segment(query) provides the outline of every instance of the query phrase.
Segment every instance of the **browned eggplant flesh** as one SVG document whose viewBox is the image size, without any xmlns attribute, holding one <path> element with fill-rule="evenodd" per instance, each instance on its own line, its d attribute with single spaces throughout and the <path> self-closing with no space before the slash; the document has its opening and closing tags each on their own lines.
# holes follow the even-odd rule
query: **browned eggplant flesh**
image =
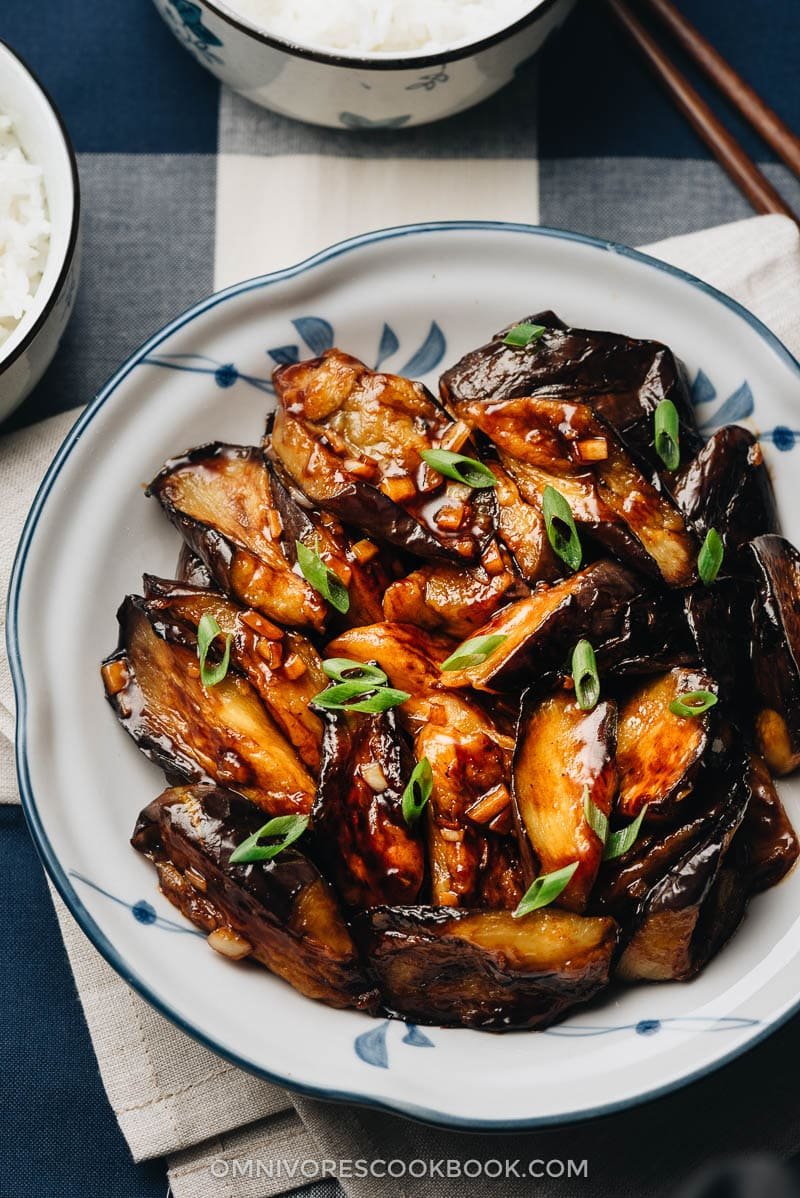
<svg viewBox="0 0 800 1198">
<path fill-rule="evenodd" d="M 141 812 L 132 844 L 153 861 L 162 893 L 231 961 L 252 959 L 319 1002 L 421 1023 L 498 1031 L 546 1028 L 619 982 L 685 981 L 696 976 L 735 932 L 749 903 L 787 876 L 800 855 L 792 810 L 775 778 L 800 768 L 800 553 L 781 534 L 769 472 L 769 447 L 742 426 L 700 435 L 682 363 L 659 341 L 569 327 L 547 310 L 506 328 L 443 372 L 436 397 L 424 382 L 374 369 L 338 347 L 276 368 L 272 410 L 255 413 L 248 446 L 215 441 L 170 458 L 147 489 L 175 530 L 175 578 L 147 574 L 118 610 L 118 645 L 101 666 L 104 690 L 118 722 L 171 787 Z"/>
<path fill-rule="evenodd" d="M 210 945 L 223 955 L 236 960 L 251 956 L 304 994 L 333 1006 L 374 1010 L 379 997 L 363 971 L 352 938 L 331 886 L 308 857 L 292 846 L 271 860 L 232 865 L 231 856 L 244 840 L 258 830 L 263 818 L 248 800 L 216 786 L 196 785 L 169 789 L 141 812 L 132 837 L 132 845 L 154 861 L 163 893 L 197 926 L 207 932 Z"/>
</svg>

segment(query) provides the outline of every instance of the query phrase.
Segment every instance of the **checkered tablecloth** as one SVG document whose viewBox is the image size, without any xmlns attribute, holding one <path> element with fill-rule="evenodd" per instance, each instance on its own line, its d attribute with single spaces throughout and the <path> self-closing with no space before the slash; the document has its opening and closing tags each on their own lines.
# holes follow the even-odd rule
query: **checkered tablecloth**
<svg viewBox="0 0 800 1198">
<path fill-rule="evenodd" d="M 366 229 L 426 218 L 481 218 L 535 221 L 638 244 L 746 217 L 750 209 L 678 117 L 605 19 L 598 0 L 586 0 L 559 39 L 504 92 L 472 112 L 428 128 L 378 133 L 336 132 L 301 126 L 261 110 L 224 91 L 181 50 L 146 0 L 115 0 L 107 5 L 71 0 L 43 6 L 24 0 L 5 0 L 0 9 L 0 35 L 28 60 L 59 103 L 78 151 L 84 203 L 84 268 L 76 313 L 55 362 L 34 394 L 2 433 L 86 403 L 124 358 L 163 322 L 216 287 L 293 262 L 331 242 Z M 106 1195 L 163 1198 L 166 1182 L 161 1164 L 132 1167 L 103 1094 L 46 892 L 17 808 L 0 808 L 0 885 L 13 928 L 0 967 L 7 1025 L 0 1047 L 0 1072 L 12 1097 L 4 1125 L 5 1162 L 0 1192 L 12 1198 Z M 772 0 L 767 9 L 738 0 L 682 0 L 687 12 L 795 128 L 800 128 L 800 20 L 796 0 Z M 800 186 L 735 119 L 729 123 L 798 210 Z M 782 1039 L 772 1051 L 776 1069 L 792 1040 Z M 378 1126 L 376 1152 L 391 1149 Z"/>
</svg>

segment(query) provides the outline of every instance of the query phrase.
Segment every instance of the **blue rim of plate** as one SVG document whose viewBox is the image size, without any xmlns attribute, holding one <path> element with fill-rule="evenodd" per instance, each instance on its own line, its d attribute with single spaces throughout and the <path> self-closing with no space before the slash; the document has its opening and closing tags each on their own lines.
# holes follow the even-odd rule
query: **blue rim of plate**
<svg viewBox="0 0 800 1198">
<path fill-rule="evenodd" d="M 467 1118 L 351 1090 L 339 1091 L 302 1083 L 278 1074 L 221 1046 L 158 996 L 130 967 L 94 920 L 74 889 L 45 832 L 30 779 L 27 756 L 27 694 L 18 641 L 19 596 L 28 553 L 47 499 L 66 460 L 93 420 L 135 366 L 169 336 L 227 299 L 295 278 L 358 248 L 405 237 L 465 231 L 511 233 L 573 242 L 624 256 L 692 285 L 733 312 L 753 328 L 780 359 L 796 374 L 800 385 L 800 362 L 758 318 L 736 301 L 690 273 L 624 245 L 561 229 L 520 223 L 483 221 L 442 221 L 399 226 L 370 232 L 340 242 L 291 267 L 235 284 L 200 301 L 159 330 L 124 362 L 75 422 L 55 456 L 35 496 L 22 533 L 14 561 L 8 593 L 6 642 L 17 708 L 15 747 L 18 782 L 24 814 L 39 856 L 56 889 L 88 939 L 124 981 L 179 1028 L 230 1063 L 294 1092 L 324 1100 L 353 1103 L 422 1122 L 456 1129 L 503 1132 L 562 1126 L 608 1115 L 657 1099 L 716 1071 L 756 1045 L 788 1021 L 800 1008 L 800 999 L 741 1044 L 702 1067 L 679 1078 L 627 1098 L 564 1114 L 497 1121 Z"/>
</svg>

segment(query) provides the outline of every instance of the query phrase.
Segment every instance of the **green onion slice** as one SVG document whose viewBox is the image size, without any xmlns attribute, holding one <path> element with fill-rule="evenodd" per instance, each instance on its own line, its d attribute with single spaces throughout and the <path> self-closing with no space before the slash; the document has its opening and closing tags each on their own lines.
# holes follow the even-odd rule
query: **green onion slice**
<svg viewBox="0 0 800 1198">
<path fill-rule="evenodd" d="M 226 676 L 228 672 L 230 661 L 232 634 L 228 633 L 225 637 L 225 648 L 220 662 L 214 666 L 210 666 L 207 662 L 208 653 L 214 641 L 223 634 L 216 619 L 208 613 L 204 613 L 198 622 L 197 635 L 197 649 L 200 667 L 200 678 L 204 687 L 211 687 L 220 683 Z"/>
<path fill-rule="evenodd" d="M 711 585 L 717 577 L 724 557 L 724 546 L 721 538 L 714 528 L 709 528 L 698 556 L 698 571 L 701 581 L 707 586 Z"/>
<path fill-rule="evenodd" d="M 303 576 L 310 585 L 327 600 L 330 605 L 342 614 L 349 610 L 350 602 L 348 590 L 336 573 L 327 567 L 316 550 L 308 547 L 298 540 L 296 544 L 297 561 Z"/>
<path fill-rule="evenodd" d="M 367 713 L 379 713 L 399 705 L 406 701 L 411 696 L 406 692 L 368 682 L 347 681 L 330 687 L 314 696 L 311 701 L 315 707 L 331 710 L 343 710 Z"/>
<path fill-rule="evenodd" d="M 589 787 L 585 786 L 583 794 L 583 804 L 584 816 L 589 826 L 596 835 L 604 847 L 607 843 L 609 832 L 609 823 L 608 818 L 591 799 Z"/>
<path fill-rule="evenodd" d="M 286 815 L 271 819 L 256 832 L 241 843 L 231 855 L 229 860 L 231 864 L 243 864 L 273 859 L 288 846 L 300 838 L 308 826 L 309 820 L 307 816 L 295 815 Z M 263 845 L 259 843 L 262 838 L 281 837 L 275 843 Z"/>
<path fill-rule="evenodd" d="M 490 468 L 479 461 L 455 452 L 440 449 L 422 450 L 421 457 L 429 467 L 446 477 L 476 489 L 486 489 L 496 486 L 498 480 Z"/>
<path fill-rule="evenodd" d="M 607 840 L 603 860 L 613 860 L 625 854 L 633 845 L 637 839 L 648 808 L 646 803 L 639 814 L 629 825 L 611 834 Z"/>
<path fill-rule="evenodd" d="M 388 678 L 384 671 L 375 665 L 344 658 L 324 659 L 322 666 L 324 673 L 337 683 L 355 682 L 360 683 L 368 683 L 370 687 L 383 686 L 388 682 Z"/>
<path fill-rule="evenodd" d="M 580 567 L 582 560 L 582 548 L 570 505 L 561 493 L 548 484 L 544 489 L 542 501 L 542 509 L 545 520 L 548 539 L 554 551 L 571 570 L 575 571 Z"/>
<path fill-rule="evenodd" d="M 718 703 L 718 696 L 706 690 L 697 690 L 678 697 L 670 703 L 669 709 L 674 715 L 685 718 L 697 717 L 703 714 Z"/>
<path fill-rule="evenodd" d="M 503 343 L 510 346 L 523 348 L 539 341 L 546 331 L 546 327 L 528 322 L 521 322 L 510 329 L 503 338 Z"/>
<path fill-rule="evenodd" d="M 535 910 L 551 904 L 565 889 L 578 867 L 578 861 L 549 874 L 539 876 L 534 881 L 520 901 L 517 907 L 512 913 L 512 918 L 519 918 Z"/>
<path fill-rule="evenodd" d="M 450 656 L 442 663 L 441 670 L 448 671 L 467 669 L 484 663 L 488 658 L 507 638 L 507 634 L 493 634 L 474 638 L 465 642 Z"/>
<path fill-rule="evenodd" d="M 433 777 L 431 765 L 427 757 L 423 757 L 416 765 L 402 796 L 402 813 L 406 823 L 410 828 L 416 824 L 431 796 L 433 787 Z"/>
<path fill-rule="evenodd" d="M 680 464 L 679 419 L 677 410 L 673 402 L 668 399 L 662 399 L 656 408 L 654 415 L 655 447 L 656 451 L 669 471 L 676 471 Z"/>
<path fill-rule="evenodd" d="M 572 657 L 572 673 L 575 689 L 576 701 L 580 710 L 592 710 L 596 705 L 600 696 L 600 683 L 594 650 L 589 641 L 582 638 L 575 647 Z"/>
</svg>

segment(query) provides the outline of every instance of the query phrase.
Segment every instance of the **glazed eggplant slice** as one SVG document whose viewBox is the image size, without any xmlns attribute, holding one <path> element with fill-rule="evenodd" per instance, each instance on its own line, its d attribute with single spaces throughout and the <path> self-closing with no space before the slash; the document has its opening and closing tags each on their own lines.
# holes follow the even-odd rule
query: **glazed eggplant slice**
<svg viewBox="0 0 800 1198">
<path fill-rule="evenodd" d="M 526 686 L 532 680 L 562 668 L 576 642 L 584 636 L 595 646 L 620 636 L 629 602 L 643 591 L 643 584 L 621 565 L 612 561 L 600 561 L 551 586 L 542 584 L 527 598 L 501 609 L 477 632 L 479 636 L 501 636 L 505 638 L 482 663 L 462 669 L 443 671 L 442 684 L 451 687 L 472 687 L 478 690 L 500 691 Z"/>
<path fill-rule="evenodd" d="M 277 462 L 310 502 L 369 535 L 421 557 L 476 564 L 494 531 L 495 501 L 492 488 L 475 489 L 446 478 L 426 466 L 420 455 L 424 450 L 441 449 L 471 454 L 468 428 L 450 420 L 422 385 L 396 376 L 373 372 L 359 361 L 332 348 L 320 358 L 276 369 L 274 376 L 278 405 L 266 442 L 267 457 Z"/>
<path fill-rule="evenodd" d="M 311 701 L 328 683 L 319 655 L 313 645 L 298 631 L 281 629 L 253 610 L 244 610 L 218 592 L 144 575 L 143 583 L 147 612 L 160 635 L 197 653 L 197 628 L 203 616 L 208 615 L 216 621 L 222 634 L 231 636 L 231 663 L 247 678 L 262 700 L 268 712 L 310 770 L 316 775 L 320 767 L 323 726 L 321 719 L 310 707 Z"/>
<path fill-rule="evenodd" d="M 752 671 L 750 661 L 750 643 L 751 611 L 755 590 L 752 579 L 741 576 L 720 578 L 710 587 L 699 585 L 688 590 L 684 596 L 686 620 L 696 649 L 695 658 L 719 684 L 721 694 L 744 726 L 749 726 L 752 719 L 750 707 L 752 696 Z"/>
<path fill-rule="evenodd" d="M 601 673 L 620 677 L 663 672 L 675 666 L 696 663 L 698 654 L 685 608 L 683 595 L 674 591 L 656 595 L 645 592 L 635 597 L 624 609 L 618 629 L 614 635 L 596 646 L 597 665 Z"/>
<path fill-rule="evenodd" d="M 162 767 L 169 781 L 214 782 L 236 790 L 272 815 L 310 812 L 316 787 L 311 775 L 268 714 L 253 686 L 243 677 L 231 670 L 216 686 L 205 688 L 200 680 L 197 652 L 158 634 L 158 617 L 149 613 L 147 600 L 129 595 L 118 612 L 120 639 L 117 651 L 103 663 L 102 674 L 107 696 L 120 722 L 146 756 Z"/>
<path fill-rule="evenodd" d="M 750 797 L 746 815 L 737 835 L 736 845 L 742 857 L 742 872 L 747 882 L 750 893 L 757 893 L 776 885 L 791 870 L 800 854 L 800 844 L 763 758 L 751 754 L 748 778 Z"/>
<path fill-rule="evenodd" d="M 316 551 L 348 588 L 349 606 L 346 613 L 330 612 L 330 623 L 355 627 L 382 619 L 382 596 L 393 580 L 403 572 L 401 563 L 396 561 L 387 562 L 387 552 L 381 553 L 378 545 L 358 533 L 351 535 L 331 513 L 313 509 L 276 463 L 270 463 L 271 493 L 283 527 L 283 546 L 287 557 L 294 567 L 297 561 L 297 541 Z"/>
<path fill-rule="evenodd" d="M 328 613 L 326 601 L 310 586 L 284 554 L 282 543 L 282 523 L 272 495 L 270 478 L 260 449 L 215 443 L 201 446 L 167 462 L 148 488 L 148 494 L 155 496 L 194 554 L 201 559 L 216 584 L 239 602 L 284 625 L 322 630 Z"/>
<path fill-rule="evenodd" d="M 759 441 L 750 431 L 738 425 L 729 425 L 718 430 L 676 478 L 673 492 L 676 502 L 687 519 L 703 537 L 711 527 L 721 536 L 726 550 L 727 565 L 738 556 L 747 543 L 759 535 L 779 532 L 780 528 L 772 486 Z"/>
<path fill-rule="evenodd" d="M 590 999 L 607 984 L 617 937 L 615 922 L 609 918 L 592 918 L 552 909 L 537 911 L 517 920 L 508 911 L 478 911 L 416 907 L 372 909 L 358 917 L 356 935 L 372 963 L 387 1009 L 419 1024 L 472 1027 L 498 1031 L 547 1027 L 563 1016 L 569 1009 Z"/>
<path fill-rule="evenodd" d="M 734 762 L 703 777 L 708 790 L 701 808 L 691 819 L 661 837 L 653 835 L 639 840 L 625 856 L 604 865 L 594 903 L 597 910 L 613 915 L 621 922 L 624 948 L 617 966 L 617 976 L 628 981 L 688 980 L 697 974 L 732 934 L 744 914 L 749 892 L 732 846 L 746 813 L 750 795 L 746 779 L 747 763 Z"/>
<path fill-rule="evenodd" d="M 548 540 L 544 518 L 538 498 L 536 503 L 525 502 L 513 477 L 492 457 L 487 463 L 497 478 L 495 492 L 498 508 L 497 525 L 499 539 L 511 555 L 522 580 L 531 585 L 543 581 L 552 581 L 563 574 L 564 570 L 556 557 Z"/>
<path fill-rule="evenodd" d="M 402 795 L 414 767 L 413 756 L 398 726 L 394 709 L 376 715 L 331 713 L 326 722 L 320 783 L 313 814 L 318 854 L 346 906 L 357 909 L 384 904 L 414 903 L 419 895 L 425 872 L 424 850 L 418 835 L 408 827 L 402 812 Z"/>
<path fill-rule="evenodd" d="M 215 589 L 215 584 L 207 568 L 200 558 L 190 549 L 186 542 L 182 542 L 175 570 L 175 580 L 184 583 L 204 589 Z"/>
<path fill-rule="evenodd" d="M 611 427 L 642 464 L 659 473 L 663 465 L 654 453 L 653 418 L 656 407 L 664 399 L 670 399 L 679 411 L 680 441 L 685 460 L 689 460 L 703 445 L 696 427 L 683 367 L 668 347 L 655 341 L 638 340 L 613 333 L 567 328 L 551 311 L 524 318 L 524 322 L 546 327 L 544 335 L 526 347 L 508 346 L 504 340 L 511 326 L 498 333 L 488 344 L 469 353 L 441 377 L 441 393 L 446 406 L 459 415 L 462 403 L 493 402 L 525 396 L 543 396 L 586 400 L 602 420 Z"/>
<path fill-rule="evenodd" d="M 609 820 L 617 787 L 617 772 L 615 759 L 617 712 L 615 703 L 603 700 L 591 711 L 580 710 L 571 692 L 563 691 L 544 699 L 523 703 L 513 767 L 513 788 L 516 819 L 528 869 L 527 883 L 540 874 L 548 874 L 578 861 L 578 868 L 556 902 L 571 911 L 584 912 L 602 860 L 604 844 L 586 820 L 585 797 Z"/>
<path fill-rule="evenodd" d="M 524 892 L 522 867 L 515 842 L 504 835 L 511 827 L 511 803 L 509 754 L 485 729 L 461 726 L 426 724 L 415 738 L 415 752 L 418 760 L 428 758 L 433 776 L 433 789 L 427 808 L 427 831 L 432 900 L 435 906 L 480 906 L 489 904 L 511 909 L 517 906 Z M 498 835 L 508 842 L 502 851 L 490 842 Z"/>
<path fill-rule="evenodd" d="M 190 921 L 209 933 L 209 944 L 223 954 L 238 960 L 249 955 L 305 995 L 336 1007 L 375 1011 L 379 996 L 363 974 L 355 947 L 332 890 L 312 862 L 294 847 L 284 849 L 273 860 L 231 865 L 231 853 L 263 824 L 263 815 L 241 796 L 213 786 L 198 785 L 167 790 L 140 813 L 132 839 L 133 845 L 155 863 L 162 891 Z"/>
<path fill-rule="evenodd" d="M 706 674 L 690 667 L 679 667 L 663 675 L 648 680 L 621 704 L 618 727 L 617 760 L 619 779 L 618 813 L 627 820 L 635 818 L 647 803 L 647 822 L 671 819 L 694 789 L 697 774 L 710 752 L 715 716 L 713 708 L 704 714 L 688 717 L 674 714 L 669 708 L 673 702 L 696 691 L 718 692 L 717 683 Z"/>
<path fill-rule="evenodd" d="M 753 629 L 752 662 L 757 702 L 756 733 L 760 750 L 774 774 L 783 775 L 800 766 L 800 554 L 787 540 L 775 535 L 766 535 L 751 541 L 750 548 L 757 578 L 757 595 L 752 614 Z"/>
<path fill-rule="evenodd" d="M 528 593 L 528 589 L 517 576 L 506 556 L 495 546 L 491 546 L 484 558 L 491 552 L 490 565 L 460 568 L 449 563 L 427 564 L 389 586 L 383 597 L 383 616 L 388 621 L 406 623 L 461 640 L 466 639 L 500 607 Z"/>
<path fill-rule="evenodd" d="M 541 508 L 545 486 L 553 486 L 569 502 L 577 527 L 633 567 L 671 586 L 688 586 L 696 577 L 695 569 L 698 546 L 681 513 L 659 483 L 647 479 L 614 433 L 600 422 L 588 404 L 538 397 L 524 397 L 489 404 L 481 401 L 459 404 L 460 418 L 490 439 L 525 501 Z"/>
</svg>

